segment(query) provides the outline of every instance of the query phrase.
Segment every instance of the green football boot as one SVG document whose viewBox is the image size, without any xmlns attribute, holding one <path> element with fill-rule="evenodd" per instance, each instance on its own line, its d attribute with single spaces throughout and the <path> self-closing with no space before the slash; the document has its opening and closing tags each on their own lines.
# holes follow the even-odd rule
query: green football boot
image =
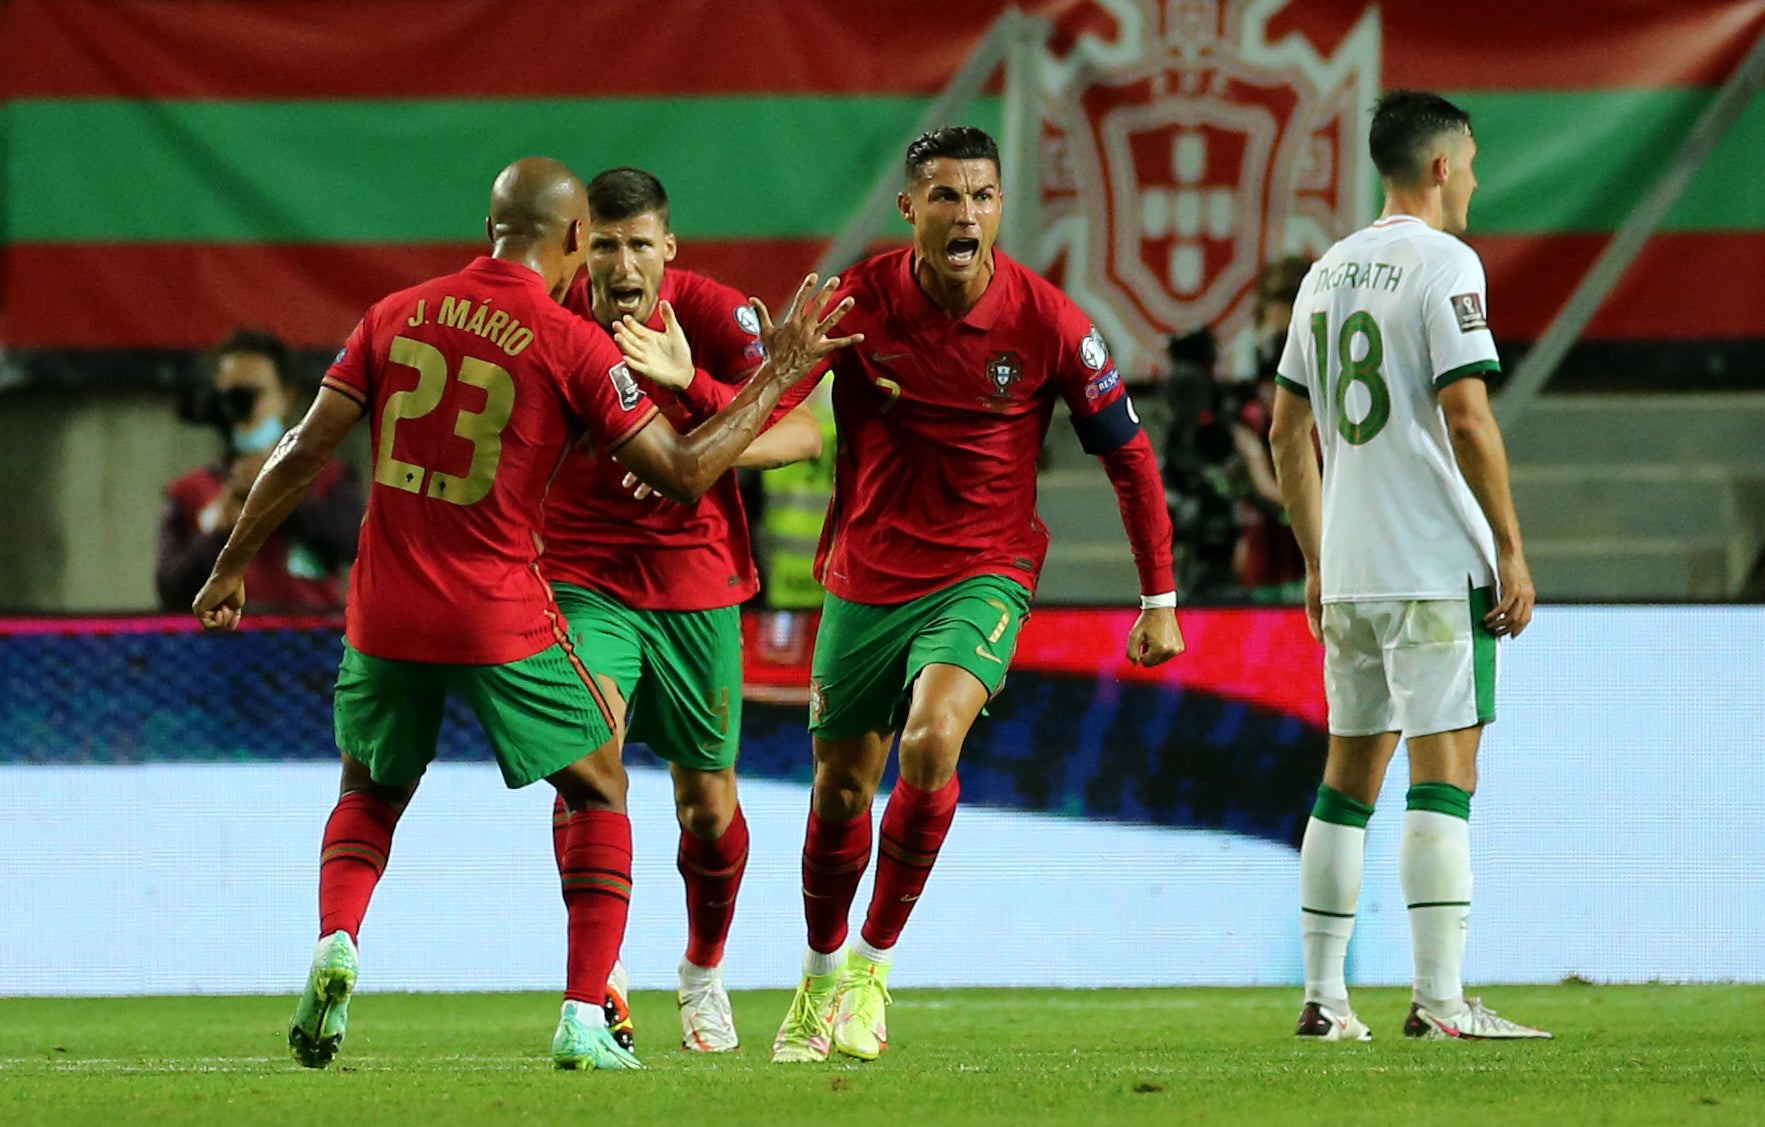
<svg viewBox="0 0 1765 1127">
<path fill-rule="evenodd" d="M 350 998 L 357 980 L 358 960 L 356 947 L 346 932 L 340 930 L 321 939 L 316 950 L 306 986 L 289 1028 L 288 1043 L 297 1063 L 310 1068 L 324 1068 L 333 1060 L 345 1036 Z"/>
<path fill-rule="evenodd" d="M 790 1008 L 776 1035 L 771 1060 L 776 1063 L 810 1063 L 826 1061 L 830 1055 L 832 1020 L 837 1002 L 842 973 L 836 971 L 821 975 L 805 975 L 797 990 Z"/>
<path fill-rule="evenodd" d="M 832 1027 L 832 1044 L 834 1049 L 847 1056 L 866 1061 L 876 1060 L 888 1046 L 884 1010 L 893 1001 L 886 986 L 891 966 L 874 962 L 854 950 L 848 954 L 847 965 L 840 978 L 838 1004 Z"/>
<path fill-rule="evenodd" d="M 583 1016 L 598 1008 L 582 1002 L 566 1001 L 552 1043 L 552 1054 L 555 1065 L 561 1069 L 642 1069 L 642 1065 L 635 1055 L 618 1044 L 612 1031 L 601 1024 L 589 1024 Z"/>
</svg>

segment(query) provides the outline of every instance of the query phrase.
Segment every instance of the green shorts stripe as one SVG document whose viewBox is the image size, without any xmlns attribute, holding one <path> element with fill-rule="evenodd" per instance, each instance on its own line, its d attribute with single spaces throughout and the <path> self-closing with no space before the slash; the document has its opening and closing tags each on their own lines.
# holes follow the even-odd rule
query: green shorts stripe
<svg viewBox="0 0 1765 1127">
<path fill-rule="evenodd" d="M 644 743 L 661 758 L 684 767 L 711 772 L 733 767 L 738 757 L 742 707 L 742 649 L 739 606 L 692 611 L 649 610 L 629 607 L 599 591 L 560 582 L 554 585 L 555 597 L 568 625 L 568 634 L 578 655 L 598 673 L 613 678 L 626 702 L 627 741 Z"/>
<path fill-rule="evenodd" d="M 1497 674 L 1497 638 L 1485 624 L 1484 619 L 1494 608 L 1493 587 L 1471 588 L 1468 600 L 1473 646 L 1473 665 L 1477 718 L 1478 724 L 1490 724 L 1496 719 L 1495 696 Z"/>
<path fill-rule="evenodd" d="M 973 674 L 992 695 L 999 692 L 1030 608 L 1030 593 L 1020 584 L 1003 576 L 978 576 L 906 603 L 883 605 L 857 603 L 829 594 L 825 602 L 812 664 L 810 728 L 815 735 L 831 739 L 851 738 L 870 732 L 896 732 L 905 719 L 912 684 L 926 665 L 950 664 Z"/>
<path fill-rule="evenodd" d="M 515 789 L 549 776 L 605 745 L 613 737 L 605 704 L 579 659 L 560 643 L 518 661 L 488 665 L 455 665 L 382 659 L 361 653 L 346 642 L 334 698 L 334 731 L 339 750 L 365 764 L 376 782 L 394 787 L 418 780 L 435 757 L 444 704 L 449 694 L 463 698 L 472 709 L 492 747 L 507 786 Z"/>
</svg>

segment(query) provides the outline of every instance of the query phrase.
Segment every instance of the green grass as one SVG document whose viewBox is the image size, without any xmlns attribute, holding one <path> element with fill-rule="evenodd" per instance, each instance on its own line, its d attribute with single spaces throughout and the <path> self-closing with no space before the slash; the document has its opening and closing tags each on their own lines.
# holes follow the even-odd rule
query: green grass
<svg viewBox="0 0 1765 1127">
<path fill-rule="evenodd" d="M 1297 999 L 1294 990 L 903 991 L 889 1014 L 893 1045 L 880 1063 L 785 1067 L 767 1062 L 771 1034 L 789 999 L 782 992 L 739 993 L 734 1000 L 745 1049 L 725 1057 L 692 1056 L 673 1049 L 677 1027 L 668 995 L 641 992 L 633 1000 L 645 1073 L 557 1073 L 547 1055 L 557 1001 L 552 995 L 361 995 L 353 1002 L 351 1033 L 337 1062 L 326 1072 L 302 1071 L 288 1057 L 283 1038 L 291 997 L 0 1000 L 0 1122 L 110 1124 L 492 1123 L 694 1124 L 856 1124 L 1113 1123 L 1415 1123 L 1425 1118 L 1477 1124 L 1765 1124 L 1765 987 L 1564 987 L 1490 990 L 1491 1005 L 1558 1033 L 1555 1042 L 1516 1045 L 1409 1042 L 1398 1034 L 1407 992 L 1366 989 L 1355 1000 L 1378 1037 L 1371 1045 L 1302 1044 L 1290 1035 Z"/>
</svg>

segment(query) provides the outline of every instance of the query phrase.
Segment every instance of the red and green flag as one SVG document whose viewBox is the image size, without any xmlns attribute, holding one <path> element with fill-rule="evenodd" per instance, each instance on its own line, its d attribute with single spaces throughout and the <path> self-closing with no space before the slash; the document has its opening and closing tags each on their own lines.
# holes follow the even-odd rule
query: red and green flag
<svg viewBox="0 0 1765 1127">
<path fill-rule="evenodd" d="M 894 166 L 913 125 L 1007 5 L 916 0 L 736 4 L 710 0 L 181 0 L 13 0 L 0 6 L 0 86 L 5 183 L 0 203 L 0 344 L 31 349 L 201 348 L 239 324 L 265 325 L 310 348 L 338 342 L 370 301 L 478 254 L 489 181 L 512 158 L 544 152 L 586 175 L 617 163 L 648 167 L 668 184 L 684 263 L 776 300 L 856 213 L 878 172 Z M 1481 151 L 1472 240 L 1488 263 L 1493 317 L 1504 339 L 1536 337 L 1765 25 L 1765 0 L 1606 3 L 1494 0 L 1470 7 L 1326 0 L 1251 5 L 1242 0 L 1082 0 L 1033 6 L 1055 20 L 1055 58 L 1087 38 L 1120 70 L 1148 51 L 1153 105 L 1182 105 L 1257 128 L 1234 97 L 1267 99 L 1301 44 L 1317 59 L 1315 82 L 1328 98 L 1329 61 L 1356 53 L 1374 83 L 1337 91 L 1340 105 L 1289 100 L 1272 109 L 1271 162 L 1257 180 L 1221 125 L 1192 180 L 1200 210 L 1195 254 L 1174 250 L 1187 219 L 1184 119 L 1169 125 L 1165 179 L 1088 207 L 1113 226 L 1091 240 L 1118 238 L 1129 211 L 1158 222 L 1141 249 L 1170 310 L 1238 309 L 1246 286 L 1233 264 L 1275 252 L 1305 224 L 1332 239 L 1371 198 L 1320 205 L 1364 159 L 1365 90 L 1402 85 L 1443 90 L 1473 112 Z M 1589 330 L 1607 340 L 1765 339 L 1765 101 L 1755 100 L 1691 185 Z M 962 117 L 996 130 L 1002 106 L 994 85 Z M 1279 231 L 1249 229 L 1275 192 L 1290 193 Z M 1048 134 L 1041 153 L 1043 182 L 1074 173 Z M 1059 190 L 1096 191 L 1122 174 L 1099 167 Z M 1330 111 L 1341 127 L 1292 137 Z M 1079 75 L 1050 97 L 1078 97 Z"/>
</svg>

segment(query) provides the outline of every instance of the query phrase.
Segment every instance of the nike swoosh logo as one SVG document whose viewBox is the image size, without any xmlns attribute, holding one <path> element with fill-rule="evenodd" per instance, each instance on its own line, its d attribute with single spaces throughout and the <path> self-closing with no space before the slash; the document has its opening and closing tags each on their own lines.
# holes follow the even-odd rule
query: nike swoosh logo
<svg viewBox="0 0 1765 1127">
<path fill-rule="evenodd" d="M 900 897 L 900 903 L 909 903 L 917 901 L 919 898 L 919 894 L 905 894 Z"/>
<path fill-rule="evenodd" d="M 733 898 L 719 901 L 711 901 L 707 902 L 706 907 L 711 908 L 719 908 L 731 905 L 734 901 Z"/>
<path fill-rule="evenodd" d="M 903 352 L 891 354 L 886 354 L 879 352 L 872 352 L 872 361 L 876 363 L 890 363 L 896 360 L 908 357 L 911 353 Z"/>
<path fill-rule="evenodd" d="M 1003 664 L 1001 660 L 986 649 L 983 644 L 977 644 L 975 651 L 978 655 L 997 664 Z"/>
</svg>

